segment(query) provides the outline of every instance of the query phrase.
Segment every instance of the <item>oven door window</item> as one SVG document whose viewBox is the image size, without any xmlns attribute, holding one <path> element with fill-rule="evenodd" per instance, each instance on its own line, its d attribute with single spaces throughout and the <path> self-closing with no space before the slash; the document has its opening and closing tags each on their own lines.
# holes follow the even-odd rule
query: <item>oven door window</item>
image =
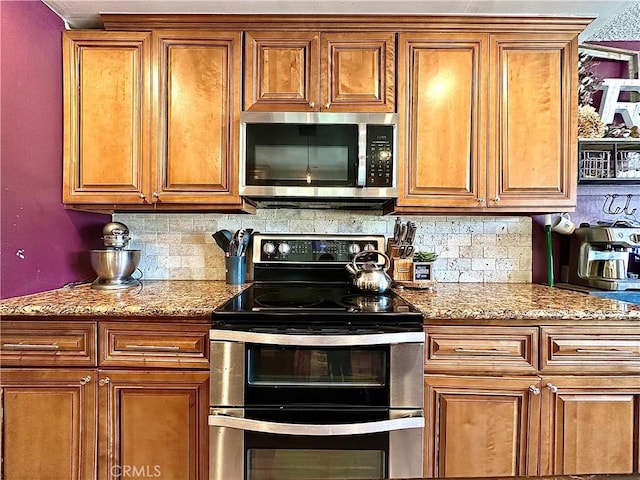
<svg viewBox="0 0 640 480">
<path fill-rule="evenodd" d="M 309 125 L 287 124 L 247 124 L 246 129 L 246 185 L 289 186 L 354 186 L 356 182 L 358 145 L 358 125 Z"/>
<path fill-rule="evenodd" d="M 361 347 L 328 347 L 324 348 L 302 347 L 277 347 L 250 343 L 247 347 L 245 405 L 315 405 L 319 404 L 379 406 L 389 405 L 388 372 L 389 346 Z"/>
<path fill-rule="evenodd" d="M 387 476 L 388 433 L 339 437 L 333 437 L 328 441 L 326 437 L 280 436 L 251 432 L 245 432 L 246 480 L 266 480 L 343 479 L 381 479 Z"/>
</svg>

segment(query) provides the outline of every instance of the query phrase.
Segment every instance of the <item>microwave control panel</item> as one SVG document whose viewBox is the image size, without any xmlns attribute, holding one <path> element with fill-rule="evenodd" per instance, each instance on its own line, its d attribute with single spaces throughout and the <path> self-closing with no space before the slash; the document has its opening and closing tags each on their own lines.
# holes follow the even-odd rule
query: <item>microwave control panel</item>
<svg viewBox="0 0 640 480">
<path fill-rule="evenodd" d="M 366 186 L 387 187 L 391 187 L 393 183 L 393 154 L 394 150 L 393 139 L 393 126 L 389 125 L 367 125 L 367 158 L 366 165 L 367 169 Z"/>
</svg>

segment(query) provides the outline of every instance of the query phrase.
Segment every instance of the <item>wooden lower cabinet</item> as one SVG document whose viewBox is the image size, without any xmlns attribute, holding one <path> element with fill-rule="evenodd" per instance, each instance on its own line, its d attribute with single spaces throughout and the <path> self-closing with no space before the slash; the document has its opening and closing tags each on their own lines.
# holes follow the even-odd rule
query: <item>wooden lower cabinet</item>
<svg viewBox="0 0 640 480">
<path fill-rule="evenodd" d="M 133 477 L 144 478 L 163 478 L 187 480 L 198 480 L 208 478 L 208 433 L 206 423 L 208 403 L 209 375 L 207 371 L 199 372 L 178 370 L 174 371 L 137 371 L 105 370 L 100 372 L 98 381 L 99 401 L 98 480 Z"/>
<path fill-rule="evenodd" d="M 424 461 L 426 477 L 471 477 L 536 475 L 537 463 L 540 409 L 540 379 L 536 376 L 526 377 L 486 377 L 425 375 L 425 407 L 426 425 Z"/>
<path fill-rule="evenodd" d="M 0 465 L 0 478 L 7 480 L 27 480 L 31 479 L 48 480 L 87 480 L 95 478 L 96 438 L 96 394 L 94 369 L 3 369 L 0 376 L 0 417 L 2 461 Z"/>
<path fill-rule="evenodd" d="M 599 473 L 626 474 L 640 472 L 640 377 L 570 376 L 551 376 L 543 378 L 541 437 L 541 474 L 552 475 L 593 474 Z"/>
</svg>

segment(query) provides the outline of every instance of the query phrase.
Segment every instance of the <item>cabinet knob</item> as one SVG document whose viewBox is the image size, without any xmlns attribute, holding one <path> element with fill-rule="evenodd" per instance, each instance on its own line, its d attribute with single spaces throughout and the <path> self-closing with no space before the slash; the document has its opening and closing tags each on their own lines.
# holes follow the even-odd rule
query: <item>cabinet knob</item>
<svg viewBox="0 0 640 480">
<path fill-rule="evenodd" d="M 500 201 L 500 197 L 498 196 L 494 197 L 493 200 L 492 198 L 493 202 L 498 202 Z"/>
<path fill-rule="evenodd" d="M 315 102 L 309 102 L 309 107 L 313 109 L 314 107 L 315 109 Z"/>
<path fill-rule="evenodd" d="M 158 192 L 153 192 L 152 194 L 153 198 L 159 198 L 159 196 L 160 196 Z"/>
<path fill-rule="evenodd" d="M 140 192 L 139 196 L 143 201 L 146 197 L 145 194 L 141 193 Z"/>
<path fill-rule="evenodd" d="M 477 199 L 477 203 L 479 204 L 483 204 L 485 203 L 485 199 L 484 197 L 480 197 Z"/>
<path fill-rule="evenodd" d="M 91 381 L 91 376 L 86 376 L 80 379 L 80 383 L 81 385 L 85 385 Z"/>
<path fill-rule="evenodd" d="M 110 381 L 109 377 L 105 377 L 105 378 L 99 380 L 98 384 L 101 386 L 102 386 L 106 385 L 110 383 Z"/>
<path fill-rule="evenodd" d="M 553 393 L 555 393 L 558 391 L 558 387 L 554 385 L 551 383 L 547 383 L 545 387 Z"/>
<path fill-rule="evenodd" d="M 535 385 L 531 385 L 529 386 L 529 390 L 532 394 L 536 395 L 538 395 L 541 393 L 541 389 Z"/>
<path fill-rule="evenodd" d="M 329 109 L 330 107 L 330 103 L 326 103 L 324 106 L 325 109 Z"/>
</svg>

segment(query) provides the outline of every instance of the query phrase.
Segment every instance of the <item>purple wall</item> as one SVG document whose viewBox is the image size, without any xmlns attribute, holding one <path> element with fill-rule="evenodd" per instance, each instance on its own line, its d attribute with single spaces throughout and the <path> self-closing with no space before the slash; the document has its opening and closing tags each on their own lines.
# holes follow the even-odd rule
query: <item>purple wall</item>
<svg viewBox="0 0 640 480">
<path fill-rule="evenodd" d="M 62 70 L 61 33 L 64 29 L 63 21 L 38 0 L 22 1 L 0 1 L 1 41 L 1 157 L 0 293 L 0 299 L 58 288 L 69 282 L 94 279 L 95 275 L 90 267 L 88 250 L 100 247 L 101 227 L 109 220 L 109 216 L 65 210 L 61 202 L 63 121 L 62 116 Z"/>
</svg>

